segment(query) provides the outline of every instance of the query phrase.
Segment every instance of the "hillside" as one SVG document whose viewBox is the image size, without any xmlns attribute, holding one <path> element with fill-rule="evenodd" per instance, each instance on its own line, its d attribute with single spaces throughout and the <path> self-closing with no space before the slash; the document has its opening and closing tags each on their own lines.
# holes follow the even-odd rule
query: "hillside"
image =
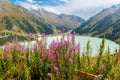
<svg viewBox="0 0 120 80">
<path fill-rule="evenodd" d="M 53 28 L 53 26 L 45 21 L 45 20 L 34 15 L 28 10 L 20 6 L 16 5 L 14 5 L 8 2 L 7 0 L 5 1 L 2 0 L 0 3 L 1 7 L 0 5 L 0 30 L 6 30 L 4 29 L 15 31 L 22 33 L 35 33 L 40 32 L 38 33 L 45 32 L 46 34 L 50 34 L 54 33 Z"/>
<path fill-rule="evenodd" d="M 10 4 L 12 3 L 8 2 L 8 0 L 1 0 L 0 3 L 0 45 L 2 45 L 7 41 L 11 41 L 15 38 L 16 38 L 23 41 L 23 40 L 27 40 L 26 36 L 21 36 L 24 35 L 31 33 L 34 34 L 39 33 L 43 33 L 43 32 L 47 34 L 51 34 L 55 33 L 55 29 L 56 30 L 54 26 L 44 20 L 44 19 L 37 16 L 32 13 L 28 10 L 23 7 L 22 7 L 18 5 Z M 6 32 L 2 33 L 4 32 L 2 31 L 8 31 Z M 17 33 L 17 34 L 13 34 L 13 33 Z M 23 34 L 21 35 L 17 35 L 19 34 Z"/>
<path fill-rule="evenodd" d="M 119 32 L 120 26 L 118 24 L 120 23 L 118 23 L 120 19 L 120 12 L 119 5 L 114 5 L 116 6 L 113 6 L 109 8 L 103 10 L 99 13 L 92 17 L 88 20 L 82 24 L 77 28 L 72 31 L 77 31 L 75 32 L 81 35 L 91 36 L 98 37 L 104 37 L 104 36 L 108 39 L 118 42 L 120 42 L 119 39 L 120 39 Z"/>
<path fill-rule="evenodd" d="M 80 26 L 81 22 L 82 23 L 86 21 L 82 18 L 77 16 L 71 15 L 62 14 L 58 15 L 51 12 L 47 11 L 46 10 L 42 8 L 38 8 L 38 10 L 33 9 L 29 9 L 31 10 L 31 12 L 44 19 L 53 25 L 59 30 L 61 30 L 63 27 L 67 30 L 69 30 L 77 27 Z"/>
</svg>

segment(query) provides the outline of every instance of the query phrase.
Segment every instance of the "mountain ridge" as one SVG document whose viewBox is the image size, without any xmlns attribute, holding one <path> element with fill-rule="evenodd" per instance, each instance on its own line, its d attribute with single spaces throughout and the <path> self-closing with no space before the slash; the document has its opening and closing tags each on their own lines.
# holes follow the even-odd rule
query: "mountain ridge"
<svg viewBox="0 0 120 80">
<path fill-rule="evenodd" d="M 39 9 L 38 7 L 38 10 L 32 9 L 31 10 L 32 12 L 38 16 L 43 18 L 49 22 L 53 25 L 57 27 L 58 30 L 59 28 L 59 30 L 63 28 L 61 27 L 63 27 L 69 30 L 74 28 L 80 26 L 81 22 L 82 23 L 86 21 L 82 18 L 77 16 L 72 15 L 68 15 L 61 13 L 63 14 L 58 15 L 54 13 L 44 10 L 46 9 L 41 8 Z"/>
<path fill-rule="evenodd" d="M 119 31 L 114 29 L 116 28 L 114 27 L 113 29 L 112 25 L 113 27 L 113 23 L 114 25 L 118 23 L 116 22 L 120 20 L 120 5 L 119 7 L 115 7 L 115 5 L 111 7 L 103 10 L 94 16 L 92 17 L 88 20 L 72 31 L 72 32 L 74 31 L 79 34 L 82 35 L 97 37 L 102 37 L 102 39 L 105 35 L 106 38 L 116 42 L 118 43 L 120 42 L 119 38 L 120 40 L 120 36 L 119 36 L 120 34 L 116 34 L 116 37 L 113 36 L 113 34 L 115 34 L 114 30 L 117 32 L 115 33 L 119 33 Z M 118 29 L 120 28 L 118 27 L 117 27 Z M 116 6 L 118 6 L 117 4 Z"/>
<path fill-rule="evenodd" d="M 1 42 L 0 45 L 3 45 L 6 41 L 10 41 L 14 39 L 15 38 L 22 40 L 26 40 L 27 38 L 27 37 L 19 35 L 18 36 L 18 32 L 20 34 L 24 34 L 24 35 L 28 34 L 45 33 L 46 35 L 53 34 L 58 34 L 62 32 L 61 29 L 64 27 L 66 31 L 70 29 L 68 26 L 73 24 L 77 24 L 78 23 L 74 23 L 71 21 L 71 23 L 69 22 L 65 22 L 64 19 L 66 18 L 63 17 L 67 17 L 66 19 L 68 18 L 73 19 L 74 22 L 75 22 L 75 18 L 77 22 L 77 17 L 79 22 L 79 19 L 83 19 L 82 18 L 75 16 L 71 16 L 63 14 L 62 14 L 59 16 L 51 12 L 49 12 L 45 10 L 41 9 L 43 11 L 41 12 L 40 10 L 41 15 L 37 15 L 36 12 L 32 12 L 32 11 L 19 5 L 13 4 L 11 3 L 7 0 L 0 0 L 0 38 Z M 50 15 L 53 15 L 57 18 L 55 18 L 54 17 L 53 22 L 49 22 L 52 21 L 53 16 Z M 46 17 L 42 15 L 46 15 L 46 13 L 48 18 L 44 18 Z M 62 20 L 63 20 L 63 22 L 62 25 L 59 22 L 62 22 L 62 21 L 59 21 Z M 75 25 L 71 26 L 74 27 L 78 27 Z M 16 33 L 17 34 L 12 34 L 12 33 Z M 57 22 L 55 24 L 55 22 L 56 20 Z M 57 20 L 56 19 L 59 19 L 59 20 L 57 21 Z M 65 25 L 68 24 L 67 26 Z M 7 31 L 6 33 L 4 32 Z M 60 19 L 59 18 L 62 18 Z M 84 22 L 84 19 L 83 20 Z"/>
</svg>

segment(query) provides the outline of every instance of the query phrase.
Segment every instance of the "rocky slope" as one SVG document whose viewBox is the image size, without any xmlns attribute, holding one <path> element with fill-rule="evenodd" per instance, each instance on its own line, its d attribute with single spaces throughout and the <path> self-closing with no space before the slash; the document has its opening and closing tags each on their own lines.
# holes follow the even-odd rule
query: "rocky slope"
<svg viewBox="0 0 120 80">
<path fill-rule="evenodd" d="M 58 29 L 61 30 L 63 27 L 67 29 L 65 30 L 69 30 L 77 27 L 80 26 L 81 22 L 82 23 L 86 21 L 82 18 L 77 16 L 71 15 L 62 14 L 58 15 L 51 12 L 47 11 L 46 10 L 42 8 L 38 8 L 38 10 L 32 9 L 31 8 L 31 12 L 44 19 L 53 25 Z"/>
<path fill-rule="evenodd" d="M 1 0 L 0 3 L 0 30 L 7 30 L 5 29 L 15 31 L 22 33 L 35 33 L 40 32 L 38 33 L 45 32 L 46 34 L 50 34 L 54 33 L 53 29 L 53 25 L 52 25 L 44 20 L 44 19 L 37 16 L 33 14 L 28 10 L 18 5 L 14 5 L 10 3 L 6 0 Z"/>
<path fill-rule="evenodd" d="M 120 20 L 120 5 L 115 5 L 111 7 L 103 10 L 99 13 L 92 17 L 88 20 L 72 31 L 77 31 L 75 32 L 81 35 L 91 36 L 98 37 L 104 37 L 104 36 L 108 39 L 118 42 L 120 42 L 120 33 L 119 29 L 120 31 L 120 26 L 118 25 Z"/>
</svg>

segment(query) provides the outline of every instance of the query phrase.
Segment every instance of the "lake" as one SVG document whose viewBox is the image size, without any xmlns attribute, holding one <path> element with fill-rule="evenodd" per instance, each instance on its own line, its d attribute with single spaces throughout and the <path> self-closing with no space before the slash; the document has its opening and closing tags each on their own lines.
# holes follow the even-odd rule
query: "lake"
<svg viewBox="0 0 120 80">
<path fill-rule="evenodd" d="M 90 43 L 92 56 L 94 56 L 98 54 L 100 45 L 102 41 L 102 38 L 87 37 L 85 37 L 87 36 L 76 36 L 75 39 L 75 44 L 76 44 L 80 43 L 80 51 L 81 53 L 86 52 L 86 45 L 88 41 L 89 39 L 90 41 Z M 108 45 L 112 54 L 113 53 L 114 53 L 116 49 L 119 49 L 119 45 L 112 41 L 106 39 L 105 44 L 105 51 L 109 50 L 108 49 Z M 47 44 L 47 48 L 53 40 L 57 40 L 58 39 L 59 41 L 62 36 L 49 36 L 49 38 L 48 36 L 46 40 Z M 32 44 L 35 44 L 36 42 L 37 41 L 32 41 L 31 45 Z M 28 45 L 28 42 L 23 43 L 27 45 Z M 66 37 L 65 38 L 66 40 Z"/>
</svg>

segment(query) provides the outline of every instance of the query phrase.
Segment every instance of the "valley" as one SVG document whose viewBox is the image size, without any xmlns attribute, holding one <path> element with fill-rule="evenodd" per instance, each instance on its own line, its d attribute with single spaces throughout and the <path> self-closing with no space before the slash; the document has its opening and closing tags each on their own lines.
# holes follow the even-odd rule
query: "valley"
<svg viewBox="0 0 120 80">
<path fill-rule="evenodd" d="M 98 2 L 91 0 L 92 1 L 86 0 L 80 1 L 82 0 L 0 0 L 0 80 L 120 80 L 120 22 L 120 4 L 115 4 L 114 0 L 110 0 L 105 4 L 106 0 L 101 2 L 101 0 L 97 0 Z M 95 11 L 96 13 L 98 8 L 100 11 L 94 15 L 93 15 Z M 112 5 L 111 7 L 106 5 Z"/>
<path fill-rule="evenodd" d="M 20 33 L 15 35 L 25 34 L 25 35 L 30 33 L 34 34 L 39 33 L 44 33 L 48 35 L 57 35 L 61 34 L 63 27 L 65 30 L 65 32 L 72 32 L 71 33 L 73 32 L 75 31 L 76 33 L 82 36 L 84 35 L 85 36 L 98 37 L 102 38 L 104 37 L 111 40 L 117 42 L 115 43 L 119 43 L 120 41 L 120 34 L 119 30 L 120 28 L 119 24 L 120 18 L 119 19 L 120 13 L 119 4 L 103 10 L 97 14 L 86 21 L 82 18 L 77 16 L 72 15 L 60 14 L 60 15 L 47 11 L 46 10 L 42 8 L 38 8 L 38 10 L 32 9 L 27 9 L 19 5 L 16 5 L 12 4 L 7 0 L 5 0 L 5 4 L 4 1 L 1 1 L 1 5 L 0 7 L 1 11 L 0 16 L 0 30 L 3 31 L 7 30 L 7 32 L 12 31 L 12 33 L 18 33 L 16 32 Z"/>
</svg>

